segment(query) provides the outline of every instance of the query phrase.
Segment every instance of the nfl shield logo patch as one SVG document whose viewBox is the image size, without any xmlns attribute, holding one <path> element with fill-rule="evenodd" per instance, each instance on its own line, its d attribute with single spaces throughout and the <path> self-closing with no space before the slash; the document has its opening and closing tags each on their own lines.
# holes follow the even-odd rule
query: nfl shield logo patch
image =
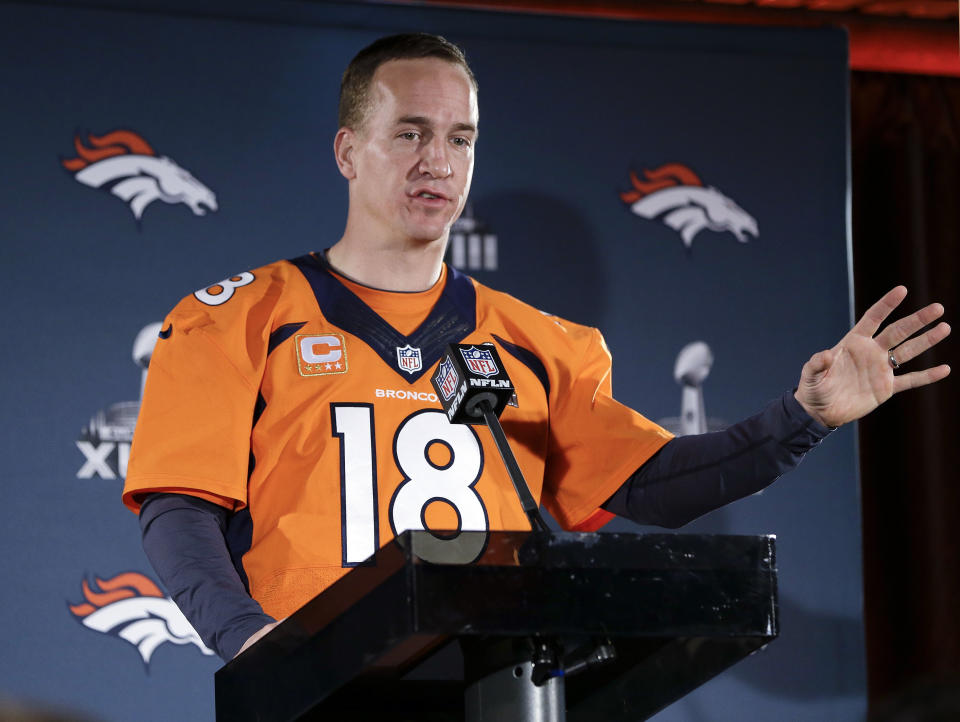
<svg viewBox="0 0 960 722">
<path fill-rule="evenodd" d="M 439 366 L 436 378 L 441 394 L 445 401 L 449 401 L 455 393 L 458 381 L 459 380 L 451 359 L 447 357 Z"/>
<path fill-rule="evenodd" d="M 487 377 L 494 375 L 498 373 L 498 368 L 490 351 L 473 346 L 467 349 L 461 349 L 460 352 L 466 363 L 469 370 L 474 373 Z"/>
<path fill-rule="evenodd" d="M 422 366 L 422 360 L 420 348 L 414 348 L 408 344 L 403 347 L 397 347 L 397 362 L 400 369 L 411 374 L 421 370 Z"/>
</svg>

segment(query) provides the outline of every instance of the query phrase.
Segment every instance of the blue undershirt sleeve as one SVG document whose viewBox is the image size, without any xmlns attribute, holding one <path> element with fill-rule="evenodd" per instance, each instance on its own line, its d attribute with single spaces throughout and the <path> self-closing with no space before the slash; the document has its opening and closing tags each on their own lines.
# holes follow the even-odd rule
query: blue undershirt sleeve
<svg viewBox="0 0 960 722">
<path fill-rule="evenodd" d="M 246 640 L 265 625 L 274 621 L 248 593 L 231 559 L 224 536 L 228 518 L 231 512 L 213 503 L 188 495 L 155 493 L 147 496 L 141 507 L 140 518 L 143 546 L 149 560 L 173 599 L 207 646 L 215 651 L 225 661 L 232 659 Z"/>
<path fill-rule="evenodd" d="M 772 402 L 761 412 L 722 431 L 676 438 L 668 442 L 624 483 L 603 506 L 607 511 L 643 524 L 677 528 L 710 511 L 763 489 L 785 472 L 797 466 L 806 452 L 815 447 L 832 430 L 812 420 L 790 391 Z"/>
</svg>

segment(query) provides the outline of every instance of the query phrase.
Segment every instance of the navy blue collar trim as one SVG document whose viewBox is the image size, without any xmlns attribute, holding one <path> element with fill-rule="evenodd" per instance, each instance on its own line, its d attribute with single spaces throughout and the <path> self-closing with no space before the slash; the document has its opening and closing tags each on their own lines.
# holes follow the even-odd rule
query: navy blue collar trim
<svg viewBox="0 0 960 722">
<path fill-rule="evenodd" d="M 448 266 L 446 283 L 439 299 L 423 323 L 407 337 L 397 331 L 336 278 L 322 254 L 311 253 L 291 260 L 310 284 L 322 313 L 331 323 L 361 339 L 383 359 L 385 363 L 410 384 L 416 381 L 439 361 L 448 344 L 460 342 L 476 329 L 476 291 L 470 278 Z M 408 346 L 420 352 L 420 368 L 410 372 L 400 367 L 399 350 Z"/>
</svg>

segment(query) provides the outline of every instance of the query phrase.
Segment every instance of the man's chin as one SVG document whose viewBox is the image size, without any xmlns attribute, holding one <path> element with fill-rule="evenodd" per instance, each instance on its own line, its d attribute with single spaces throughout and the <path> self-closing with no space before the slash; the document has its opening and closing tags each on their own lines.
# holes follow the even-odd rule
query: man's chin
<svg viewBox="0 0 960 722">
<path fill-rule="evenodd" d="M 411 231 L 408 236 L 411 242 L 419 246 L 442 245 L 446 244 L 449 234 L 450 226 L 445 226 L 441 228 L 421 228 Z"/>
</svg>

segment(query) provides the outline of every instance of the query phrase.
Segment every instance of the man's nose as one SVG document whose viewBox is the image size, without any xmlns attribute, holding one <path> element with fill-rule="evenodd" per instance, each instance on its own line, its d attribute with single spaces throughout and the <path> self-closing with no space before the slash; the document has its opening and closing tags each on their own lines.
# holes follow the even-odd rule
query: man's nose
<svg viewBox="0 0 960 722">
<path fill-rule="evenodd" d="M 421 173 L 428 174 L 435 178 L 445 178 L 451 175 L 452 171 L 447 152 L 446 140 L 439 137 L 435 137 L 423 146 L 419 169 Z"/>
</svg>

